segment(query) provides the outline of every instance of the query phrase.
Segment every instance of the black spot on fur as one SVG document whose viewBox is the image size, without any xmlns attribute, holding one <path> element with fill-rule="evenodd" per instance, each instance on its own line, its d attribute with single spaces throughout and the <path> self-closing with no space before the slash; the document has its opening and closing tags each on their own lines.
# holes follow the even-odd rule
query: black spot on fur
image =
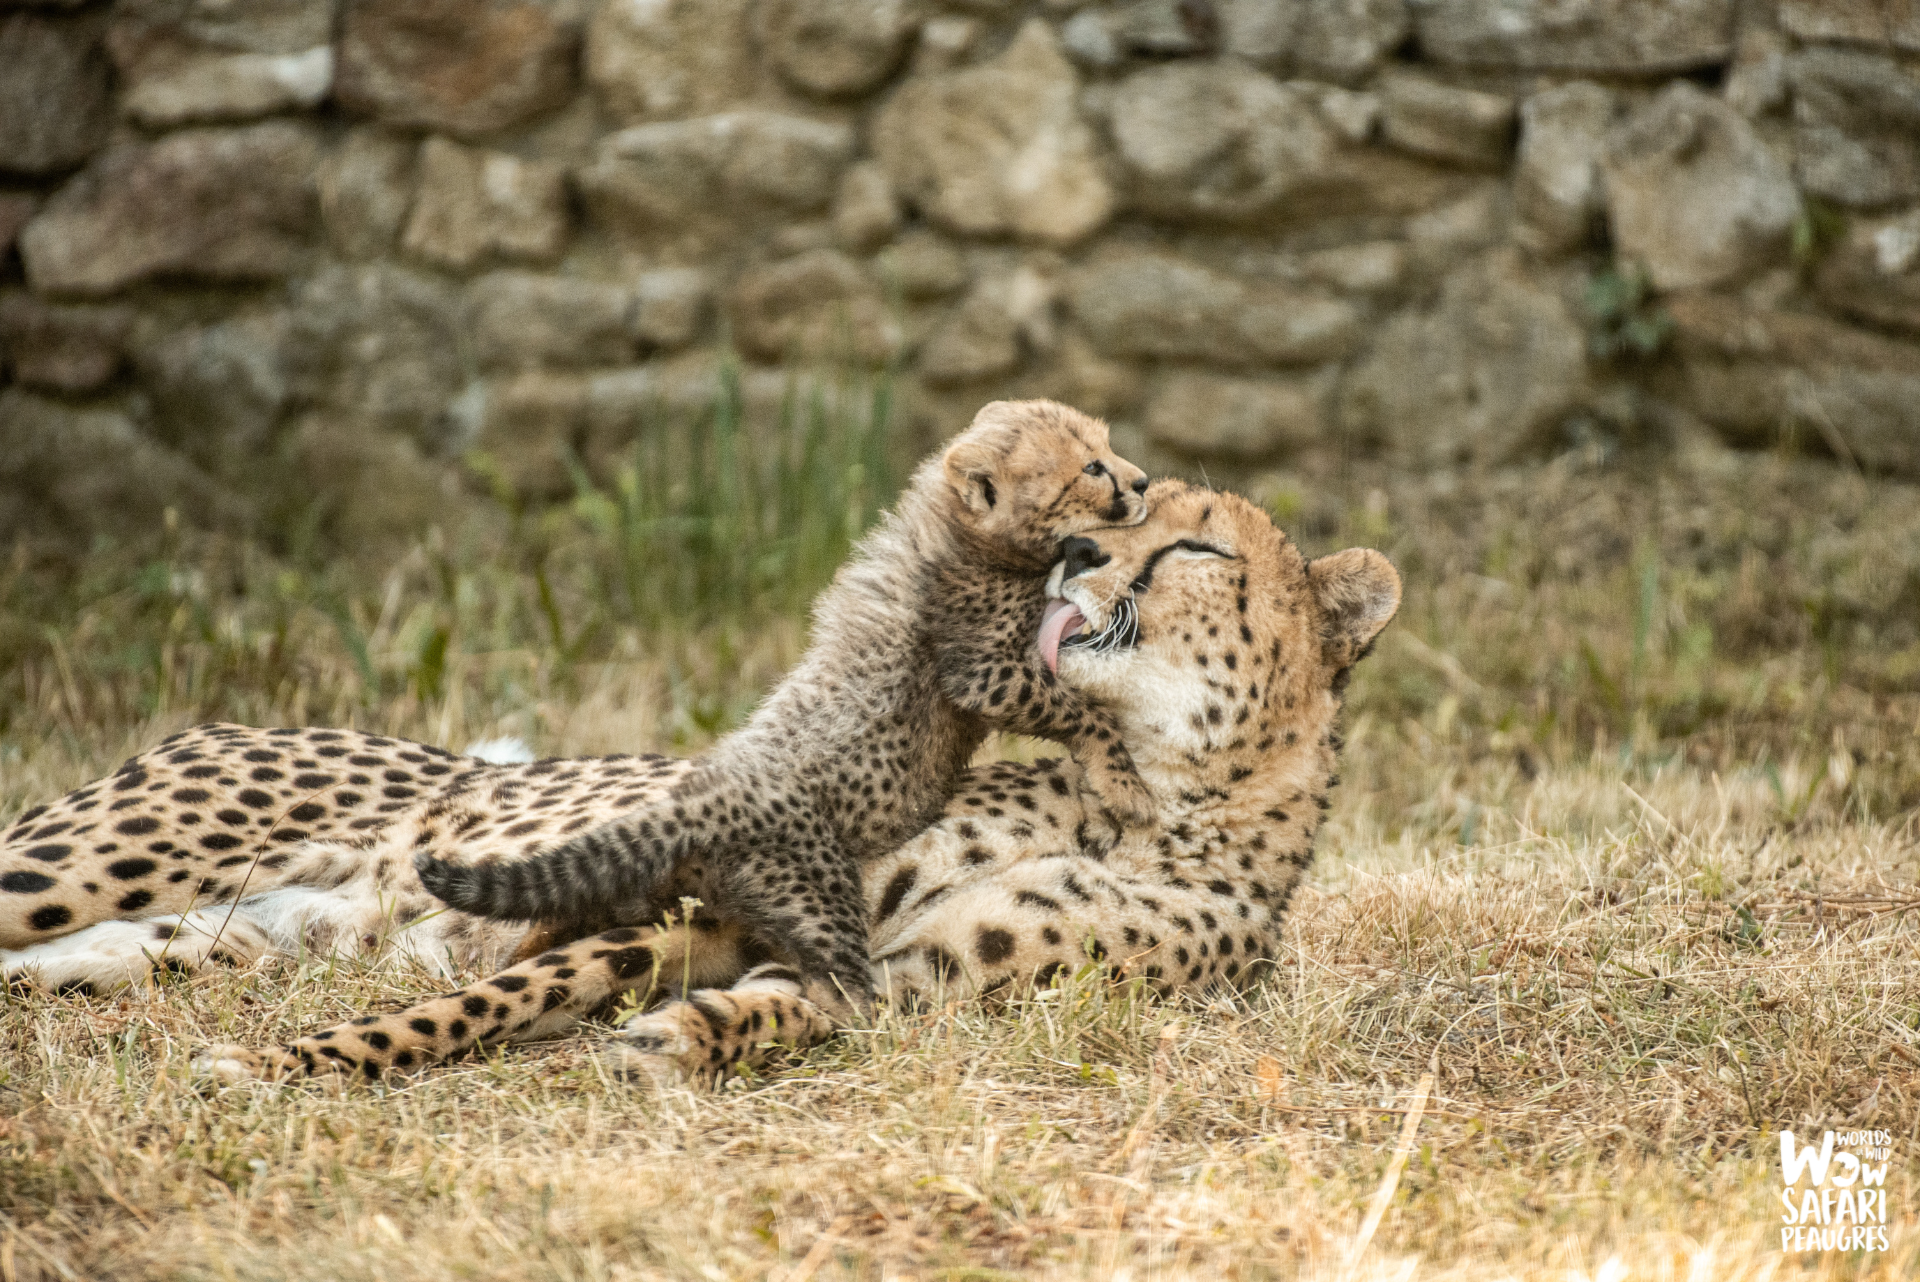
<svg viewBox="0 0 1920 1282">
<path fill-rule="evenodd" d="M 107 866 L 106 872 L 117 880 L 125 881 L 132 880 L 145 876 L 155 871 L 157 865 L 154 860 L 142 857 L 117 860 Z"/>
<path fill-rule="evenodd" d="M 997 928 L 983 928 L 977 934 L 975 948 L 976 954 L 983 963 L 991 965 L 1003 961 L 1014 953 L 1015 939 L 1011 932 Z"/>
<path fill-rule="evenodd" d="M 66 858 L 72 851 L 72 846 L 61 843 L 53 843 L 34 846 L 24 851 L 25 857 L 45 862 L 57 862 Z"/>
<path fill-rule="evenodd" d="M 115 831 L 124 835 L 134 836 L 145 835 L 158 830 L 160 826 L 159 820 L 152 816 L 137 816 L 123 820 L 116 826 Z"/>
<path fill-rule="evenodd" d="M 54 878 L 40 873 L 28 870 L 17 870 L 0 876 L 0 891 L 22 894 L 36 894 L 51 888 L 56 884 Z"/>
<path fill-rule="evenodd" d="M 917 867 L 909 865 L 899 869 L 889 881 L 878 909 L 876 920 L 884 921 L 897 911 L 917 879 Z"/>
<path fill-rule="evenodd" d="M 65 905 L 46 905 L 36 910 L 28 919 L 29 927 L 37 931 L 51 931 L 67 925 L 72 920 L 72 912 Z"/>
<path fill-rule="evenodd" d="M 411 1020 L 409 1026 L 416 1032 L 426 1036 L 433 1036 L 438 1032 L 436 1022 L 424 1017 L 418 1017 Z"/>
<path fill-rule="evenodd" d="M 143 889 L 131 892 L 122 898 L 116 906 L 118 910 L 130 912 L 139 910 L 151 903 L 154 897 L 153 892 Z"/>
<path fill-rule="evenodd" d="M 529 981 L 526 976 L 512 975 L 504 975 L 492 981 L 494 987 L 500 991 L 510 993 L 522 991 L 528 986 Z"/>
<path fill-rule="evenodd" d="M 596 950 L 591 955 L 596 959 L 604 959 L 615 976 L 622 980 L 636 977 L 652 968 L 654 960 L 652 950 L 644 946 L 634 946 L 617 950 Z"/>
</svg>

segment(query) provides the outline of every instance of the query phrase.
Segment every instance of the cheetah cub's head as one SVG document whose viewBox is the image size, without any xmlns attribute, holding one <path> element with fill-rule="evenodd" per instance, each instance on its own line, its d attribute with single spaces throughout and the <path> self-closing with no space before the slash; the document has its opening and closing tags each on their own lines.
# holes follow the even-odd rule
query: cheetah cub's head
<svg viewBox="0 0 1920 1282">
<path fill-rule="evenodd" d="M 1068 539 L 1048 581 L 1049 602 L 1038 640 L 1042 656 L 1066 683 L 1110 703 L 1127 728 L 1129 744 L 1160 742 L 1175 752 L 1265 751 L 1294 743 L 1330 725 L 1349 672 L 1398 609 L 1401 580 L 1384 556 L 1370 549 L 1351 549 L 1308 562 L 1259 507 L 1236 495 L 1161 480 L 1148 493 L 1150 514 L 1143 524 Z"/>
<path fill-rule="evenodd" d="M 1107 424 L 1054 401 L 996 401 L 981 408 L 970 427 L 950 444 L 938 463 L 960 524 L 982 542 L 1046 563 L 1058 557 L 1060 540 L 1095 528 L 1133 525 L 1145 517 L 1147 480 L 1141 469 L 1119 457 L 1110 449 Z"/>
</svg>

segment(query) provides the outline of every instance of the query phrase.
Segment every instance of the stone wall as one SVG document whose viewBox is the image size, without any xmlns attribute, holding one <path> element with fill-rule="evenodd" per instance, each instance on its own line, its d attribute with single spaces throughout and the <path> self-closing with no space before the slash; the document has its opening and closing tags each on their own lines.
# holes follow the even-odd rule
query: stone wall
<svg viewBox="0 0 1920 1282">
<path fill-rule="evenodd" d="M 342 538 L 417 527 L 466 503 L 475 451 L 525 499 L 565 493 L 564 446 L 604 470 L 656 411 L 703 404 L 722 343 L 741 354 L 748 410 L 764 417 L 795 369 L 826 360 L 898 365 L 905 440 L 924 447 L 993 395 L 1048 394 L 1111 416 L 1142 461 L 1232 477 L 1279 467 L 1307 475 L 1362 454 L 1422 470 L 1510 464 L 1582 444 L 1709 429 L 1743 447 L 1794 439 L 1872 470 L 1920 474 L 1920 8 L 1905 0 L 150 0 L 0 0 L 0 536 L 139 528 L 171 505 L 192 522 L 269 523 L 318 494 Z"/>
</svg>

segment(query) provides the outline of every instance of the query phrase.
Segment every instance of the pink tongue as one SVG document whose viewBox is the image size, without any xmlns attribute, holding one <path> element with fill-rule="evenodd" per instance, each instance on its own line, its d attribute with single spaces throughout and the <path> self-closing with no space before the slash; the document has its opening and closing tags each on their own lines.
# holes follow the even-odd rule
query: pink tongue
<svg viewBox="0 0 1920 1282">
<path fill-rule="evenodd" d="M 1084 616 L 1077 606 L 1067 600 L 1056 598 L 1047 603 L 1037 639 L 1040 654 L 1050 671 L 1057 674 L 1058 652 L 1062 640 L 1085 623 Z"/>
</svg>

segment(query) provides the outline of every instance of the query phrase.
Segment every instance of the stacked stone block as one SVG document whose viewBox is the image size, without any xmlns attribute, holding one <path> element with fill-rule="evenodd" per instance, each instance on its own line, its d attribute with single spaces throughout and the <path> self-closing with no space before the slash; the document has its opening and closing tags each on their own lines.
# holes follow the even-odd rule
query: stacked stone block
<svg viewBox="0 0 1920 1282">
<path fill-rule="evenodd" d="M 1627 436 L 1701 425 L 1742 446 L 1799 438 L 1871 470 L 1920 475 L 1920 9 L 1897 0 L 814 0 L 0 0 L 0 535 L 127 528 L 173 507 L 193 521 L 259 520 L 272 484 L 329 500 L 343 536 L 440 517 L 478 493 L 461 463 L 485 455 L 489 476 L 537 503 L 569 491 L 568 453 L 604 472 L 661 413 L 698 410 L 723 343 L 741 355 L 750 413 L 765 421 L 794 371 L 832 361 L 895 369 L 912 445 L 928 444 L 993 395 L 1054 395 L 1111 416 L 1149 462 L 1232 475 L 1369 457 L 1426 471 L 1525 463 L 1596 430 Z M 1597 339 L 1591 281 L 1633 273 L 1657 343 L 1627 356 Z"/>
</svg>

